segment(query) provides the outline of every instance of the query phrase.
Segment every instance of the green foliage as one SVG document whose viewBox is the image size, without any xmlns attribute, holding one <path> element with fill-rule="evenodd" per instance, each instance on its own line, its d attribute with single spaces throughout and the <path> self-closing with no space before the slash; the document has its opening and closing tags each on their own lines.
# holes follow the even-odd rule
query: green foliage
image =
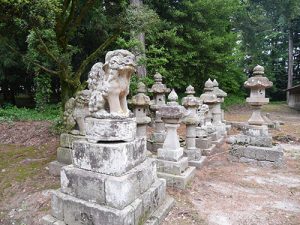
<svg viewBox="0 0 300 225">
<path fill-rule="evenodd" d="M 69 132 L 70 131 L 66 126 L 62 118 L 62 116 L 55 118 L 52 122 L 52 124 L 50 128 L 50 131 L 52 134 L 59 135 L 63 133 Z"/>
<path fill-rule="evenodd" d="M 52 95 L 51 82 L 51 78 L 49 74 L 45 74 L 43 75 L 39 74 L 34 78 L 35 86 L 35 95 L 36 109 L 39 111 L 45 111 L 46 108 L 50 101 L 51 93 Z"/>
<path fill-rule="evenodd" d="M 246 105 L 245 99 L 245 95 L 229 95 L 229 96 L 225 98 L 224 103 L 222 103 L 222 108 L 226 111 L 232 106 L 233 106 L 237 105 L 242 106 Z"/>
<path fill-rule="evenodd" d="M 39 111 L 35 109 L 22 108 L 18 108 L 14 106 L 9 105 L 4 108 L 0 108 L 0 122 L 17 121 L 37 121 L 46 120 L 50 121 L 57 120 L 60 116 L 61 111 L 61 107 L 58 105 L 48 105 L 43 112 Z"/>
<path fill-rule="evenodd" d="M 239 1 L 233 0 L 228 1 L 218 0 L 199 0 L 195 1 L 185 0 L 174 3 L 174 1 L 145 1 L 158 13 L 162 20 L 159 26 L 156 26 L 146 37 L 147 47 L 146 52 L 147 58 L 145 62 L 147 66 L 148 73 L 153 76 L 157 70 L 163 75 L 168 86 L 176 89 L 179 93 L 184 91 L 189 84 L 193 85 L 198 93 L 202 92 L 205 81 L 209 78 L 216 78 L 219 82 L 221 87 L 229 93 L 239 93 L 244 77 L 242 70 L 238 64 L 240 57 L 236 52 L 237 33 L 233 32 L 233 21 L 239 9 Z"/>
<path fill-rule="evenodd" d="M 242 1 L 244 7 L 241 9 L 239 16 L 239 21 L 244 21 L 236 24 L 237 29 L 241 31 L 242 49 L 245 53 L 246 57 L 242 60 L 243 64 L 242 65 L 245 69 L 248 75 L 252 76 L 252 69 L 258 64 L 259 64 L 265 67 L 266 76 L 273 81 L 274 85 L 270 92 L 272 98 L 284 100 L 286 94 L 283 90 L 287 88 L 287 68 L 286 68 L 288 61 L 288 36 L 289 30 L 294 29 L 294 34 L 299 33 L 300 26 L 296 27 L 294 21 L 300 18 L 300 0 L 289 0 L 285 1 L 277 0 L 249 0 L 247 1 Z M 295 49 L 299 48 L 296 44 Z"/>
</svg>

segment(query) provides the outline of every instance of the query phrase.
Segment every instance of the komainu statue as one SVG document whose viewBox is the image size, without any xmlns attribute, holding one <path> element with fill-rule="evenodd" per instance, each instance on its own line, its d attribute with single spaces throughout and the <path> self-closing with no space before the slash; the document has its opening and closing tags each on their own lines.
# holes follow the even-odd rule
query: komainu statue
<svg viewBox="0 0 300 225">
<path fill-rule="evenodd" d="M 127 105 L 127 100 L 126 98 L 129 93 L 129 88 L 131 75 L 135 70 L 135 56 L 127 50 L 114 50 L 116 51 L 111 51 L 106 54 L 105 63 L 96 63 L 92 68 L 89 74 L 88 85 L 91 92 L 91 97 L 89 103 L 89 109 L 92 115 L 92 116 L 102 118 L 110 115 L 114 116 L 118 116 L 125 117 L 129 115 L 129 111 Z"/>
<path fill-rule="evenodd" d="M 78 91 L 74 99 L 73 97 L 68 100 L 65 105 L 65 111 L 63 115 L 64 122 L 67 128 L 67 129 L 72 130 L 71 132 L 72 134 L 81 135 L 85 135 L 85 128 L 84 119 L 88 116 L 90 115 L 88 104 L 90 99 L 91 91 L 89 90 L 85 90 L 81 91 Z"/>
<path fill-rule="evenodd" d="M 208 105 L 204 104 L 203 104 L 199 106 L 197 110 L 197 114 L 199 119 L 199 126 L 201 127 L 205 126 L 206 119 L 206 115 L 208 114 L 209 109 Z"/>
</svg>

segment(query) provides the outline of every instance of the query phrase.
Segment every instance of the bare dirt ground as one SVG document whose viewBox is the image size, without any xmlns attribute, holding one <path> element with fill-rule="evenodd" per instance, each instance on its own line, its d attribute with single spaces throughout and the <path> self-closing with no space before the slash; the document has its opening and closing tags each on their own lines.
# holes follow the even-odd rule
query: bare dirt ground
<svg viewBox="0 0 300 225">
<path fill-rule="evenodd" d="M 284 122 L 280 131 L 271 131 L 276 138 L 274 142 L 283 143 L 285 147 L 286 165 L 280 169 L 255 167 L 245 164 L 227 162 L 227 151 L 228 147 L 225 143 L 215 155 L 209 157 L 206 166 L 197 172 L 196 176 L 187 189 L 183 191 L 168 189 L 168 193 L 176 199 L 177 203 L 162 225 L 188 225 L 193 224 L 224 225 L 252 225 L 256 224 L 271 225 L 300 225 L 300 219 L 300 113 L 292 110 L 282 104 L 265 106 L 264 111 L 270 113 L 272 118 Z M 55 150 L 58 144 L 58 137 L 48 132 L 49 122 L 19 122 L 11 124 L 0 124 L 0 173 L 0 225 L 35 225 L 39 224 L 39 218 L 49 212 L 50 206 L 49 189 L 59 188 L 59 179 L 48 175 L 47 169 L 47 163 L 55 159 Z M 245 121 L 249 118 L 250 112 L 248 108 L 236 107 L 226 113 L 226 120 Z M 179 133 L 184 134 L 184 126 Z"/>
</svg>

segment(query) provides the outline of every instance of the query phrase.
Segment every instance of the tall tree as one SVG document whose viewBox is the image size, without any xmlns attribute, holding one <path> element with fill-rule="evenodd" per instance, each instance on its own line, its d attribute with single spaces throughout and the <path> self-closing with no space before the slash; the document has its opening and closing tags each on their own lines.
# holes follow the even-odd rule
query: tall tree
<svg viewBox="0 0 300 225">
<path fill-rule="evenodd" d="M 143 32 L 136 33 L 135 31 L 132 31 L 134 39 L 136 37 L 139 42 L 139 48 L 136 48 L 135 53 L 137 56 L 137 60 L 140 61 L 139 59 L 144 58 L 146 57 L 145 52 L 145 33 Z M 143 64 L 137 66 L 137 75 L 140 77 L 145 77 L 147 74 L 146 66 Z M 143 5 L 143 1 L 141 0 L 130 0 L 130 2 L 131 6 L 137 10 L 141 10 L 140 9 Z"/>
<path fill-rule="evenodd" d="M 231 93 L 240 94 L 240 87 L 244 78 L 242 70 L 238 67 L 239 54 L 237 44 L 237 34 L 234 30 L 233 23 L 235 16 L 239 9 L 239 1 L 233 0 L 224 1 L 222 0 L 184 0 L 180 1 L 168 0 L 145 0 L 144 3 L 149 5 L 156 11 L 163 21 L 162 24 L 146 36 L 147 69 L 149 74 L 153 74 L 157 71 L 161 73 L 166 79 L 167 84 L 178 89 L 178 91 L 183 93 L 186 87 L 190 84 L 194 85 L 198 92 L 202 91 L 204 83 L 209 77 L 218 79 L 222 88 Z"/>
<path fill-rule="evenodd" d="M 256 64 L 263 64 L 266 68 L 267 74 L 274 83 L 274 87 L 271 95 L 275 98 L 284 98 L 285 95 L 283 90 L 292 85 L 293 69 L 294 65 L 293 61 L 295 50 L 293 43 L 295 33 L 295 29 L 293 21 L 300 15 L 300 1 L 296 0 L 289 0 L 285 1 L 279 0 L 247 0 L 243 1 L 245 11 L 241 14 L 243 23 L 237 24 L 237 27 L 241 30 L 244 50 L 247 55 L 245 62 L 246 67 L 252 68 Z"/>
<path fill-rule="evenodd" d="M 35 71 L 41 71 L 52 75 L 59 78 L 61 91 L 61 99 L 63 104 L 79 90 L 85 87 L 84 77 L 92 63 L 103 56 L 108 47 L 112 44 L 122 32 L 125 26 L 125 17 L 126 1 L 120 0 L 108 1 L 84 0 L 60 0 L 6 1 L 2 0 L 1 9 L 1 16 L 4 26 L 0 26 L 2 38 L 6 38 L 5 32 L 9 27 L 9 23 L 21 23 L 20 28 L 28 32 L 27 42 L 26 61 L 30 67 Z M 19 36 L 15 32 L 14 37 Z M 88 44 L 87 38 L 91 38 Z M 17 52 L 18 48 L 13 50 Z M 9 45 L 12 49 L 14 47 Z"/>
</svg>

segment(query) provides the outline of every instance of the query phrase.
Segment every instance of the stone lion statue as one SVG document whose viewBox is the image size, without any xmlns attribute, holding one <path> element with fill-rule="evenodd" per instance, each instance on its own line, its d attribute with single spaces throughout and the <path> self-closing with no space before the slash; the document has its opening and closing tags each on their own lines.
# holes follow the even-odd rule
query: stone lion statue
<svg viewBox="0 0 300 225">
<path fill-rule="evenodd" d="M 208 105 L 204 104 L 203 104 L 199 106 L 197 110 L 197 115 L 199 119 L 200 123 L 199 121 L 199 126 L 201 127 L 205 126 L 205 120 L 208 113 L 209 109 Z"/>
<path fill-rule="evenodd" d="M 68 100 L 65 105 L 65 111 L 63 115 L 64 122 L 68 130 L 72 130 L 71 132 L 72 134 L 81 135 L 85 135 L 85 126 L 84 121 L 85 117 L 89 116 L 90 114 L 89 110 L 88 105 L 90 99 L 91 91 L 89 90 L 84 90 L 82 91 L 78 91 L 74 99 L 73 97 Z"/>
<path fill-rule="evenodd" d="M 127 116 L 129 115 L 129 111 L 126 98 L 129 93 L 129 88 L 131 75 L 135 70 L 136 63 L 135 62 L 135 56 L 130 52 L 126 50 L 115 50 L 107 53 L 105 59 L 105 63 L 96 63 L 92 68 L 89 74 L 88 84 L 91 92 L 91 97 L 89 103 L 89 109 L 92 115 L 96 117 L 102 117 L 106 115 L 112 115 Z"/>
</svg>

